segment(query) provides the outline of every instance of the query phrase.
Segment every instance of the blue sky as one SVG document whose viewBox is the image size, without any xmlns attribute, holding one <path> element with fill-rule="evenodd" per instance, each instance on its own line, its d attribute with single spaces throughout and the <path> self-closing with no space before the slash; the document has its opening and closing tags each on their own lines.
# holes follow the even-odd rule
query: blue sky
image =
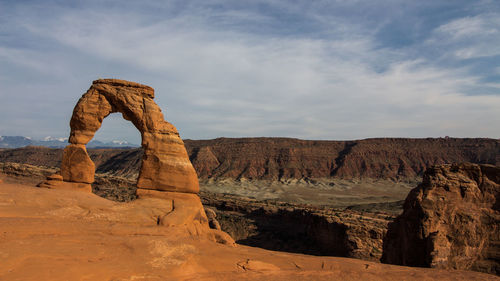
<svg viewBox="0 0 500 281">
<path fill-rule="evenodd" d="M 0 1 L 0 135 L 23 135 L 41 139 L 46 136 L 63 137 L 68 135 L 71 112 L 78 99 L 96 78 L 118 78 L 144 83 L 156 89 L 156 100 L 168 120 L 178 128 L 182 138 L 203 139 L 219 137 L 280 136 L 308 139 L 356 139 L 372 137 L 500 137 L 500 1 L 396 1 L 215 1 Z M 106 119 L 95 137 L 101 140 L 125 139 L 140 144 L 140 135 L 130 123 L 113 114 Z"/>
</svg>

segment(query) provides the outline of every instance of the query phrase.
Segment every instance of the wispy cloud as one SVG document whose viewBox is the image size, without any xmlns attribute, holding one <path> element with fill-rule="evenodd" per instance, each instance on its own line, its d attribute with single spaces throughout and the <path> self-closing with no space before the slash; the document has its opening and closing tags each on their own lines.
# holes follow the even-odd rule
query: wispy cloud
<svg viewBox="0 0 500 281">
<path fill-rule="evenodd" d="M 467 59 L 483 57 L 488 57 L 500 55 L 500 23 L 500 13 L 488 13 L 471 17 L 469 16 L 457 19 L 447 23 L 436 29 L 434 36 L 429 40 L 434 44 L 447 46 L 451 48 L 454 55 L 460 59 Z"/>
</svg>

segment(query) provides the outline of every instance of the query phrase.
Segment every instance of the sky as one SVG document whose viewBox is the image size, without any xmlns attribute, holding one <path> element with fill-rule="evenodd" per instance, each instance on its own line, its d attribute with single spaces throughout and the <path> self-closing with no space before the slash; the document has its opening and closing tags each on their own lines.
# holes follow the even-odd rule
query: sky
<svg viewBox="0 0 500 281">
<path fill-rule="evenodd" d="M 219 137 L 285 137 L 338 140 L 384 137 L 481 137 L 500 138 L 500 0 L 428 0 L 416 1 L 398 0 L 362 1 L 352 0 L 306 1 L 258 0 L 142 1 L 114 0 L 108 1 L 0 0 L 0 135 L 21 135 L 36 138 L 68 136 L 71 113 L 80 96 L 89 88 L 93 80 L 101 78 L 118 78 L 145 84 L 155 88 L 155 100 L 162 109 L 166 120 L 174 124 L 183 139 L 207 139 Z M 138 144 L 141 136 L 130 122 L 123 120 L 119 114 L 111 114 L 94 137 L 102 141 L 123 140 Z"/>
</svg>

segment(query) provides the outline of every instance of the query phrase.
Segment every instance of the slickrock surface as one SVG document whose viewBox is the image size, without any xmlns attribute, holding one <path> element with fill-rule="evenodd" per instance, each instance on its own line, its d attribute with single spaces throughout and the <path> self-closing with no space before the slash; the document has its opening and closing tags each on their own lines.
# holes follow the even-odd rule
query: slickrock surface
<svg viewBox="0 0 500 281">
<path fill-rule="evenodd" d="M 383 262 L 403 265 L 474 270 L 500 275 L 500 167 L 488 165 L 465 164 L 436 166 L 431 168 L 425 173 L 423 181 L 418 187 L 412 190 L 405 201 L 403 214 L 396 219 L 394 223 L 390 224 L 384 247 Z"/>
<path fill-rule="evenodd" d="M 309 256 L 276 252 L 243 246 L 233 247 L 212 242 L 188 226 L 167 226 L 157 225 L 157 216 L 173 208 L 168 201 L 155 198 L 139 199 L 129 203 L 112 202 L 89 193 L 39 188 L 4 183 L 0 185 L 0 258 L 0 280 L 7 280 L 500 280 L 496 276 L 474 272 L 403 267 L 345 258 Z"/>
</svg>

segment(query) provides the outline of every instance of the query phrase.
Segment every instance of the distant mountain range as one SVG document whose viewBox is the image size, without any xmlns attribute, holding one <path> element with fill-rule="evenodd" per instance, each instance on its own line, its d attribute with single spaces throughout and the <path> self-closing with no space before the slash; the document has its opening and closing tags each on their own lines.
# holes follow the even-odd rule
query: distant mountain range
<svg viewBox="0 0 500 281">
<path fill-rule="evenodd" d="M 19 136 L 0 136 L 0 148 L 16 148 L 28 146 L 41 146 L 53 148 L 62 148 L 69 144 L 67 138 L 55 138 L 50 136 L 46 137 L 42 140 L 36 140 L 29 137 Z M 139 147 L 139 145 L 130 143 L 126 141 L 118 140 L 114 140 L 110 142 L 104 142 L 97 140 L 93 140 L 87 144 L 87 148 L 126 148 Z"/>
</svg>

